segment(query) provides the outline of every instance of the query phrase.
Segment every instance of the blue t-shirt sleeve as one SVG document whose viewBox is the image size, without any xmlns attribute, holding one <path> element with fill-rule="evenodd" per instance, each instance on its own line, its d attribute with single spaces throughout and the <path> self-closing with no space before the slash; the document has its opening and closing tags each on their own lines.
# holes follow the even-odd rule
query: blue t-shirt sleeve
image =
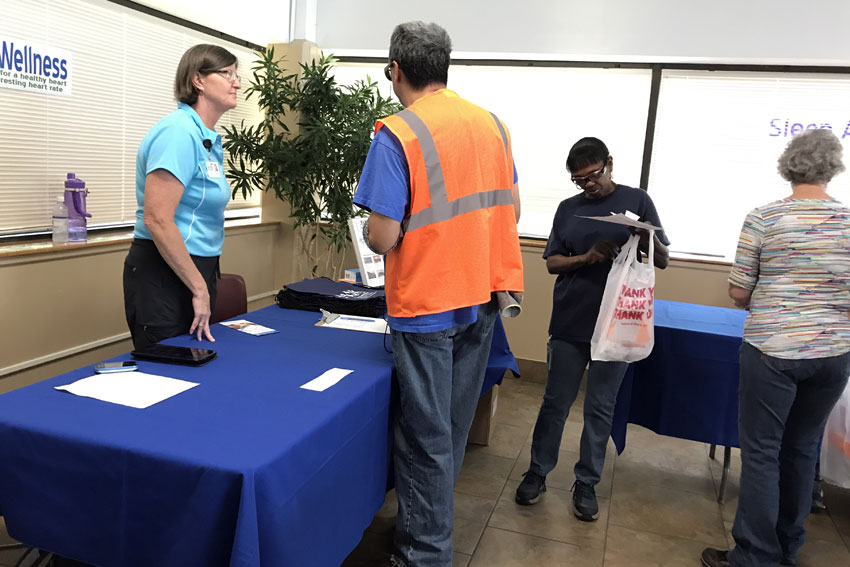
<svg viewBox="0 0 850 567">
<path fill-rule="evenodd" d="M 159 130 L 153 137 L 148 144 L 145 168 L 145 175 L 159 169 L 163 169 L 169 172 L 177 178 L 183 186 L 187 187 L 196 173 L 197 165 L 195 158 L 195 143 L 190 132 L 176 125 L 172 125 Z"/>
<path fill-rule="evenodd" d="M 369 150 L 353 201 L 357 205 L 364 209 L 378 213 L 401 222 L 406 215 L 409 199 L 409 169 L 400 141 L 384 126 L 375 135 Z"/>
<path fill-rule="evenodd" d="M 515 159 L 513 162 L 513 182 L 515 185 L 518 181 L 518 174 L 515 162 Z"/>
<path fill-rule="evenodd" d="M 649 223 L 655 226 L 663 227 L 653 201 L 647 193 L 644 214 L 641 220 Z M 657 231 L 657 235 L 660 241 L 665 245 L 669 245 L 670 243 L 665 231 L 661 230 L 662 231 Z"/>
<path fill-rule="evenodd" d="M 563 222 L 562 218 L 565 214 L 563 204 L 557 210 L 553 221 L 553 225 L 543 253 L 543 258 L 545 259 L 553 255 L 562 255 L 566 256 L 570 255 L 568 246 L 562 239 L 556 227 L 562 226 Z"/>
</svg>

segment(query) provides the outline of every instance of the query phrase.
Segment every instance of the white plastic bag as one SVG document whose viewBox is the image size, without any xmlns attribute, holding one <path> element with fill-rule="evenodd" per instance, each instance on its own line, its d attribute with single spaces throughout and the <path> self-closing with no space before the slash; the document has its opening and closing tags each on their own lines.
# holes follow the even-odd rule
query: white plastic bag
<svg viewBox="0 0 850 567">
<path fill-rule="evenodd" d="M 850 381 L 839 400 L 832 411 L 828 419 L 824 435 L 821 456 L 820 472 L 822 477 L 830 483 L 846 488 L 850 488 Z"/>
<path fill-rule="evenodd" d="M 654 345 L 654 297 L 655 276 L 653 259 L 654 249 L 654 231 L 650 231 L 648 261 L 646 265 L 636 259 L 640 235 L 632 235 L 617 256 L 609 273 L 599 313 L 591 343 L 591 359 L 601 361 L 619 361 L 634 362 L 647 357 L 651 352 Z"/>
</svg>

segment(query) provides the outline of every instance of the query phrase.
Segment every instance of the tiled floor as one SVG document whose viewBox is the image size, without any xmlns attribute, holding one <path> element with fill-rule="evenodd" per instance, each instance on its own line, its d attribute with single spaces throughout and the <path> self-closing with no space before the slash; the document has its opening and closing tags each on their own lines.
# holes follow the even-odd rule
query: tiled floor
<svg viewBox="0 0 850 567">
<path fill-rule="evenodd" d="M 469 567 L 557 566 L 574 565 L 582 567 L 697 567 L 700 550 L 707 546 L 725 547 L 732 542 L 729 532 L 734 516 L 738 489 L 739 457 L 735 451 L 725 505 L 716 503 L 716 491 L 720 481 L 721 463 L 708 458 L 707 445 L 660 436 L 640 427 L 630 426 L 627 449 L 618 457 L 610 443 L 602 481 L 597 489 L 601 511 L 598 522 L 584 524 L 573 517 L 570 507 L 572 475 L 581 429 L 581 398 L 577 402 L 565 428 L 558 467 L 547 478 L 548 491 L 536 506 L 518 506 L 513 499 L 514 491 L 528 465 L 531 433 L 543 392 L 543 384 L 506 378 L 499 394 L 494 438 L 489 447 L 470 445 L 455 495 L 454 566 Z M 808 521 L 809 540 L 801 552 L 799 567 L 850 567 L 850 491 L 827 487 L 828 514 L 812 515 Z M 358 546 L 344 563 L 344 567 L 379 567 L 391 549 L 395 510 L 394 492 L 390 494 Z M 13 566 L 20 552 L 0 552 L 0 567 Z M 10 541 L 0 518 L 0 544 Z"/>
<path fill-rule="evenodd" d="M 597 489 L 601 518 L 595 523 L 581 523 L 571 514 L 571 488 L 582 423 L 580 398 L 565 427 L 558 467 L 547 478 L 548 490 L 536 506 L 519 506 L 514 501 L 514 491 L 528 465 L 532 430 L 543 393 L 543 384 L 506 378 L 499 393 L 494 440 L 488 447 L 470 445 L 455 493 L 454 565 L 464 567 L 563 566 L 600 567 L 698 567 L 701 549 L 710 546 L 725 548 L 732 543 L 730 531 L 737 501 L 740 458 L 735 449 L 725 505 L 716 502 L 722 464 L 708 458 L 708 445 L 660 436 L 646 429 L 630 425 L 625 452 L 618 456 L 610 442 L 602 480 Z M 809 538 L 800 555 L 799 567 L 850 567 L 850 491 L 827 487 L 828 513 L 811 516 L 807 523 Z M 391 492 L 358 546 L 345 562 L 344 567 L 378 566 L 391 549 L 395 510 L 395 495 Z M 722 449 L 716 454 L 722 461 Z"/>
</svg>

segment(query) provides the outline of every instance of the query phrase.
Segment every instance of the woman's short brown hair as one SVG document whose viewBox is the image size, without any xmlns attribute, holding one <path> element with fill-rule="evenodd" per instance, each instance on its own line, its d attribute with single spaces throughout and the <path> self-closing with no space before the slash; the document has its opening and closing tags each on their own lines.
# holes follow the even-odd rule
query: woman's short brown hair
<svg viewBox="0 0 850 567">
<path fill-rule="evenodd" d="M 199 44 L 188 49 L 182 56 L 177 69 L 174 89 L 175 99 L 189 105 L 194 105 L 198 99 L 198 92 L 193 82 L 196 72 L 205 75 L 237 63 L 236 57 L 227 50 L 219 46 L 208 44 Z"/>
</svg>

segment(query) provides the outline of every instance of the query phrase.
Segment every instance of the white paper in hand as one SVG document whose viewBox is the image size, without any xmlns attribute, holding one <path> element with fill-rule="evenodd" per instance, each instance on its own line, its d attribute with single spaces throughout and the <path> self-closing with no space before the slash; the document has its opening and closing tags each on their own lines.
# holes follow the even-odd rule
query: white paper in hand
<svg viewBox="0 0 850 567">
<path fill-rule="evenodd" d="M 648 223 L 639 221 L 639 216 L 629 210 L 624 213 L 614 213 L 612 212 L 610 216 L 590 216 L 576 215 L 581 218 L 585 218 L 595 220 L 639 228 L 649 230 L 661 230 L 661 228 Z"/>
<path fill-rule="evenodd" d="M 56 387 L 55 389 L 69 392 L 78 396 L 87 397 L 136 408 L 143 409 L 197 386 L 199 384 L 182 380 L 144 373 L 137 372 L 129 372 L 98 374 L 78 380 L 70 384 Z"/>
</svg>

